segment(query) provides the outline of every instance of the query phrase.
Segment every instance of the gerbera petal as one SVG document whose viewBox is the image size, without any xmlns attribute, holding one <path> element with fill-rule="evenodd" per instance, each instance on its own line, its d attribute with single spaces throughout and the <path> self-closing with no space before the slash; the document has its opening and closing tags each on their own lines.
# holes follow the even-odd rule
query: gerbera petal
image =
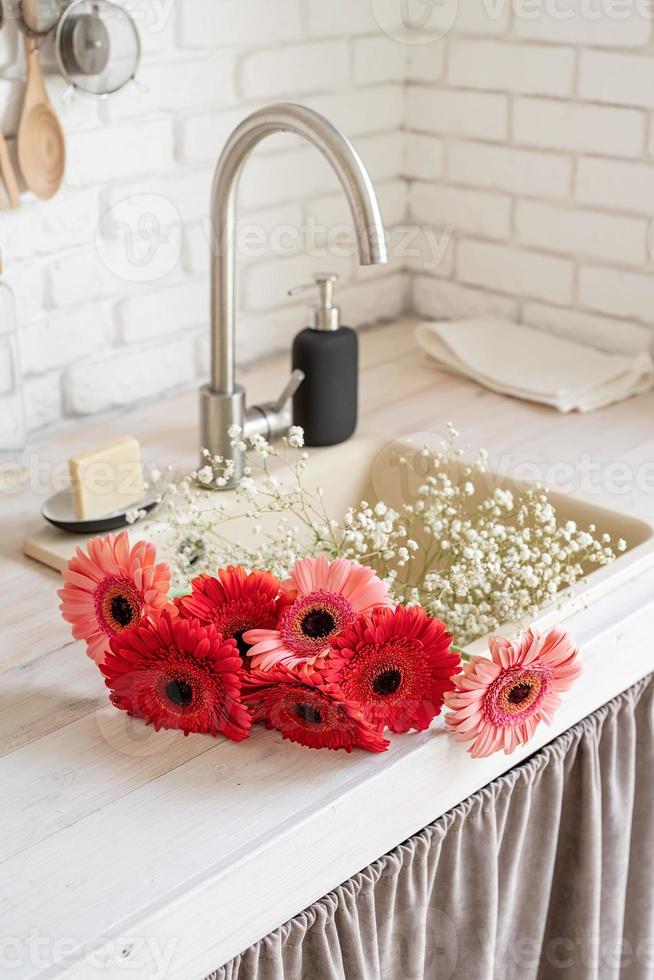
<svg viewBox="0 0 654 980">
<path fill-rule="evenodd" d="M 355 574 L 352 563 L 344 559 L 337 559 L 330 564 L 327 576 L 327 581 L 325 586 L 329 591 L 336 592 L 342 592 L 347 595 L 346 588 L 348 584 L 348 579 L 353 579 Z"/>
<path fill-rule="evenodd" d="M 554 628 L 547 636 L 542 645 L 541 654 L 541 658 L 552 667 L 558 667 L 577 657 L 578 649 L 571 637 L 567 632 L 560 628 Z"/>
<path fill-rule="evenodd" d="M 290 577 L 283 584 L 283 588 L 298 590 L 300 595 L 309 593 L 327 584 L 329 565 L 324 555 L 317 558 L 307 558 L 298 560 L 292 570 Z"/>
</svg>

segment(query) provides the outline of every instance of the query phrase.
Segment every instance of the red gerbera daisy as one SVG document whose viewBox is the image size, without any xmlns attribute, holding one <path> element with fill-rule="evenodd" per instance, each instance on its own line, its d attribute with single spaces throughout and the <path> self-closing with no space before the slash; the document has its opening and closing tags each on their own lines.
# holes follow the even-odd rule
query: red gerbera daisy
<svg viewBox="0 0 654 980">
<path fill-rule="evenodd" d="M 278 729 L 284 738 L 310 748 L 344 749 L 349 752 L 356 747 L 378 753 L 386 750 L 390 743 L 376 732 L 362 717 L 358 706 L 344 699 L 337 687 L 328 684 L 316 675 L 311 679 L 300 677 L 281 664 L 269 672 L 254 672 L 247 677 L 244 686 L 244 699 L 256 708 L 256 719 L 265 722 L 267 729 Z"/>
<path fill-rule="evenodd" d="M 455 688 L 451 678 L 460 668 L 460 657 L 450 650 L 451 637 L 444 623 L 431 617 L 419 606 L 408 608 L 399 605 L 395 610 L 381 609 L 374 611 L 370 618 L 362 617 L 334 641 L 334 648 L 328 656 L 325 671 L 325 680 L 338 684 L 346 698 L 359 704 L 367 721 L 380 732 L 387 726 L 393 732 L 401 733 L 414 729 L 420 731 L 428 728 L 432 720 L 441 710 L 444 693 Z"/>
<path fill-rule="evenodd" d="M 280 597 L 281 582 L 268 571 L 252 571 L 249 575 L 242 566 L 231 566 L 218 570 L 217 576 L 200 575 L 191 582 L 192 594 L 174 600 L 178 610 L 183 619 L 195 618 L 203 624 L 215 626 L 224 637 L 235 639 L 242 657 L 247 655 L 251 647 L 243 640 L 243 633 L 251 629 L 272 629 L 276 627 L 280 613 L 294 598 L 294 594 Z"/>
<path fill-rule="evenodd" d="M 180 729 L 187 735 L 192 732 L 216 735 L 220 733 L 235 741 L 240 741 L 247 737 L 251 723 L 251 714 L 241 699 L 240 657 L 234 639 L 224 639 L 214 627 L 201 625 L 198 621 L 176 619 L 167 609 L 157 623 L 147 622 L 113 637 L 110 642 L 111 650 L 101 668 L 111 693 L 110 699 L 116 707 L 153 724 L 155 728 Z"/>
</svg>

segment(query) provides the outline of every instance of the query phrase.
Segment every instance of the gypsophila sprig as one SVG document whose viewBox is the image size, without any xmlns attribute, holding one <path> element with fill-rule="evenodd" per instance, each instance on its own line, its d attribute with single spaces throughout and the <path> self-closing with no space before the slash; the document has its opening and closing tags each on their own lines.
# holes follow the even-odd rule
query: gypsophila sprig
<svg viewBox="0 0 654 980">
<path fill-rule="evenodd" d="M 448 426 L 448 436 L 439 447 L 398 452 L 394 463 L 406 469 L 407 485 L 417 489 L 397 510 L 378 500 L 364 500 L 341 515 L 328 515 L 320 487 L 307 486 L 307 460 L 302 429 L 293 426 L 279 446 L 271 446 L 261 435 L 245 441 L 237 428 L 229 432 L 234 446 L 248 449 L 250 466 L 227 504 L 215 489 L 225 486 L 233 474 L 233 463 L 204 452 L 205 464 L 196 472 L 171 482 L 156 516 L 157 525 L 165 527 L 168 551 L 174 552 L 173 588 L 184 589 L 195 575 L 232 564 L 269 571 L 283 579 L 299 558 L 323 554 L 330 558 L 346 558 L 372 567 L 385 582 L 395 600 L 406 605 L 422 605 L 432 616 L 446 621 L 459 646 L 505 625 L 531 617 L 589 572 L 590 567 L 607 564 L 616 557 L 609 535 L 559 519 L 544 487 L 532 486 L 519 493 L 493 485 L 487 471 L 488 453 L 482 450 L 472 462 L 466 462 L 454 426 Z M 251 527 L 251 542 L 230 535 L 230 526 L 245 518 Z M 620 539 L 615 550 L 623 551 L 627 544 Z"/>
<path fill-rule="evenodd" d="M 544 487 L 528 487 L 520 494 L 491 485 L 487 473 L 487 452 L 481 451 L 474 462 L 467 464 L 457 443 L 458 433 L 450 426 L 449 437 L 437 451 L 427 447 L 412 456 L 398 454 L 397 464 L 415 472 L 419 471 L 422 477 L 414 499 L 404 504 L 402 515 L 393 514 L 389 526 L 388 548 L 379 559 L 369 561 L 388 582 L 397 601 L 422 605 L 435 617 L 446 619 L 457 643 L 465 644 L 506 624 L 512 624 L 533 616 L 588 573 L 590 566 L 603 566 L 616 558 L 609 535 L 595 536 L 595 528 L 581 529 L 572 521 L 561 523 Z M 378 534 L 365 534 L 356 540 L 357 551 L 380 543 Z M 617 550 L 624 550 L 626 542 L 618 541 Z M 404 546 L 395 544 L 404 538 Z"/>
<path fill-rule="evenodd" d="M 234 448 L 251 451 L 243 479 L 230 495 L 229 504 L 217 490 L 224 488 L 233 476 L 233 462 L 203 451 L 204 464 L 198 470 L 167 482 L 163 501 L 156 513 L 157 536 L 165 540 L 167 552 L 173 553 L 173 590 L 184 590 L 193 576 L 232 564 L 267 570 L 283 578 L 299 558 L 320 553 L 336 556 L 339 551 L 338 524 L 327 516 L 319 488 L 310 491 L 303 483 L 308 461 L 302 429 L 294 426 L 277 447 L 258 435 L 244 441 L 238 426 L 228 432 Z M 230 532 L 230 527 L 245 519 L 249 523 L 253 540 L 246 542 Z"/>
</svg>

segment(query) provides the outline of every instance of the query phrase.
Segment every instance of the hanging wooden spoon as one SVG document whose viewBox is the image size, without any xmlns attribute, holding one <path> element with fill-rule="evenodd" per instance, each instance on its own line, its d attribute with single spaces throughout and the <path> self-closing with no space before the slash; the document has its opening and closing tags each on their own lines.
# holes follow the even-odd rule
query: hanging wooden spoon
<svg viewBox="0 0 654 980">
<path fill-rule="evenodd" d="M 44 82 L 39 59 L 37 39 L 25 35 L 24 41 L 27 70 L 27 78 L 24 101 L 17 138 L 18 161 L 27 187 L 41 199 L 49 199 L 57 192 L 62 182 L 65 168 L 65 145 L 63 131 L 51 105 Z"/>
<path fill-rule="evenodd" d="M 20 193 L 15 171 L 9 153 L 8 147 L 3 133 L 0 130 L 0 176 L 5 186 L 8 200 L 11 207 L 16 209 L 20 204 Z"/>
</svg>

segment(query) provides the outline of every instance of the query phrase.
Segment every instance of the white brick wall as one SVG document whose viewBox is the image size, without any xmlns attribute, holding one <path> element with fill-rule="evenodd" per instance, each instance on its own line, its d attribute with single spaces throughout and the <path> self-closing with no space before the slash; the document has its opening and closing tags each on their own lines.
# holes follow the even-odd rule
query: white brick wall
<svg viewBox="0 0 654 980">
<path fill-rule="evenodd" d="M 449 57 L 448 80 L 451 86 L 484 90 L 498 90 L 522 93 L 565 97 L 571 94 L 574 80 L 575 62 L 575 52 L 573 48 L 549 46 L 523 45 L 510 45 L 502 42 L 471 39 L 456 39 L 452 45 Z"/>
<path fill-rule="evenodd" d="M 47 204 L 25 194 L 21 210 L 0 212 L 0 238 L 7 279 L 16 292 L 29 422 L 34 430 L 66 418 L 115 409 L 185 384 L 199 384 L 208 371 L 209 279 L 208 213 L 211 182 L 216 159 L 229 133 L 247 113 L 276 98 L 303 101 L 329 116 L 355 142 L 378 187 L 389 225 L 406 222 L 405 86 L 411 53 L 379 30 L 370 4 L 315 0 L 168 0 L 160 5 L 138 0 L 128 6 L 138 21 L 144 52 L 138 85 L 101 104 L 78 96 L 70 103 L 62 102 L 63 80 L 51 69 L 47 84 L 65 130 L 68 153 L 65 187 Z M 244 174 L 239 201 L 242 235 L 239 259 L 239 356 L 249 360 L 283 348 L 305 323 L 309 298 L 289 301 L 285 290 L 318 269 L 334 267 L 343 277 L 340 299 L 346 321 L 355 325 L 403 313 L 408 303 L 408 260 L 359 274 L 355 257 L 330 255 L 327 236 L 352 223 L 340 185 L 321 155 L 296 138 L 284 135 L 267 140 L 255 153 Z M 16 131 L 22 96 L 22 58 L 13 23 L 0 32 L 0 124 L 10 138 Z M 263 236 L 258 254 L 250 254 L 250 233 Z"/>
<path fill-rule="evenodd" d="M 464 4 L 452 28 L 430 44 L 415 31 L 411 38 L 420 64 L 441 63 L 445 70 L 433 79 L 408 76 L 408 196 L 412 221 L 438 224 L 452 219 L 455 230 L 450 248 L 455 254 L 451 274 L 413 267 L 412 304 L 417 313 L 436 318 L 497 313 L 588 342 L 596 332 L 620 334 L 621 325 L 633 320 L 652 330 L 654 323 L 654 11 L 648 3 L 576 0 L 552 3 L 541 0 L 509 0 L 504 4 Z M 475 27 L 465 22 L 471 9 L 478 12 Z M 500 214 L 508 208 L 509 222 Z"/>
<path fill-rule="evenodd" d="M 143 41 L 142 88 L 133 87 L 104 104 L 82 99 L 62 103 L 63 81 L 53 74 L 47 82 L 67 135 L 68 162 L 65 188 L 48 204 L 25 195 L 20 211 L 0 213 L 0 237 L 8 280 L 16 292 L 30 426 L 34 429 L 160 395 L 178 385 L 197 384 L 208 370 L 209 195 L 215 160 L 229 132 L 248 112 L 276 99 L 300 100 L 326 114 L 353 140 L 376 184 L 389 231 L 393 259 L 387 268 L 360 270 L 352 251 L 336 254 L 332 243 L 352 225 L 339 183 L 320 154 L 289 135 L 276 136 L 257 149 L 244 172 L 239 195 L 239 357 L 246 361 L 286 347 L 305 319 L 305 301 L 287 300 L 286 289 L 318 268 L 333 266 L 342 276 L 340 299 L 346 321 L 355 325 L 412 311 L 434 318 L 494 313 L 585 339 L 629 321 L 654 326 L 654 33 L 644 0 L 600 0 L 589 17 L 589 0 L 497 0 L 435 4 L 430 35 L 409 30 L 399 39 L 389 0 L 176 0 L 161 4 L 133 3 Z M 0 122 L 10 137 L 16 127 L 22 91 L 19 47 L 11 24 L 0 33 Z M 408 247 L 401 229 L 417 225 L 420 231 Z"/>
</svg>

